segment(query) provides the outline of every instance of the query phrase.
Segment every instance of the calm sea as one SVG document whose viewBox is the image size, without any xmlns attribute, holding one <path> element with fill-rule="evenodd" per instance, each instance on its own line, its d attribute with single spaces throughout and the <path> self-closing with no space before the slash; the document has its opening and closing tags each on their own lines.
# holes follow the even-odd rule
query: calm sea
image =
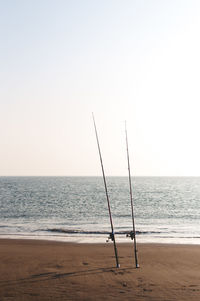
<svg viewBox="0 0 200 301">
<path fill-rule="evenodd" d="M 0 237 L 43 239 L 82 242 L 105 242 L 110 231 L 110 224 L 106 199 L 102 177 L 0 177 Z M 188 177 L 134 177 L 132 181 L 134 202 L 135 222 L 138 242 L 181 243 L 200 244 L 200 178 Z M 131 239 L 126 237 L 126 233 L 132 230 L 131 210 L 130 203 L 128 177 L 108 177 L 107 182 L 116 237 L 116 241 L 127 242 Z"/>
</svg>

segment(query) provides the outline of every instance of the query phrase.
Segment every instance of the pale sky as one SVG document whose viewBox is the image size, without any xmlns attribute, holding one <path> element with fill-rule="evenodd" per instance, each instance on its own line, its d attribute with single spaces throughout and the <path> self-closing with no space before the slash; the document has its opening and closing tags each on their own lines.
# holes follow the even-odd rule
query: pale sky
<svg viewBox="0 0 200 301">
<path fill-rule="evenodd" d="M 132 176 L 200 176 L 200 141 L 199 137 L 200 119 L 200 1 L 188 0 L 77 0 L 0 0 L 0 175 L 35 175 L 86 176 L 101 175 L 101 170 L 91 112 L 95 114 L 105 171 L 106 175 L 127 176 L 127 168 L 124 121 L 127 120 L 131 169 Z"/>
</svg>

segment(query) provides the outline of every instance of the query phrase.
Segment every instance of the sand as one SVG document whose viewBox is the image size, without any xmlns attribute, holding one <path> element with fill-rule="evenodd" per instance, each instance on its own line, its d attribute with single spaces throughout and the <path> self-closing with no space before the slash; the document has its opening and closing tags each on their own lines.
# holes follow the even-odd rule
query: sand
<svg viewBox="0 0 200 301">
<path fill-rule="evenodd" d="M 0 300 L 18 300 L 22 301 L 37 300 L 109 300 L 171 300 L 200 300 L 200 246 L 152 244 L 138 244 L 138 253 L 140 268 L 138 269 L 134 268 L 133 246 L 131 243 L 127 244 L 118 244 L 118 251 L 121 268 L 115 268 L 115 261 L 112 243 L 106 244 L 77 244 L 45 241 L 0 239 Z"/>
</svg>

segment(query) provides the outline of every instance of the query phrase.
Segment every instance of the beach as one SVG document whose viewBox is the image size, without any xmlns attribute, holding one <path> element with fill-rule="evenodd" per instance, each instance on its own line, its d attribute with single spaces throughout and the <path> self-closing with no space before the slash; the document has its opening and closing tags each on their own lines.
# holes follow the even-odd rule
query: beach
<svg viewBox="0 0 200 301">
<path fill-rule="evenodd" d="M 0 301 L 12 300 L 112 300 L 199 300 L 200 296 L 200 246 L 192 245 L 142 244 L 138 244 L 138 256 L 140 268 L 136 269 L 134 263 L 134 259 L 133 244 L 118 244 L 118 252 L 120 264 L 120 268 L 115 268 L 115 260 L 112 243 L 98 244 L 83 244 L 34 240 L 0 239 Z"/>
</svg>

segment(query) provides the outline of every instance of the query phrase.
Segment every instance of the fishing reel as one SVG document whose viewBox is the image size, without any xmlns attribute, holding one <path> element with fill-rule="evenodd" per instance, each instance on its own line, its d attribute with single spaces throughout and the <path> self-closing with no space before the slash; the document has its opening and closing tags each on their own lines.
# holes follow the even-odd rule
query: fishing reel
<svg viewBox="0 0 200 301">
<path fill-rule="evenodd" d="M 106 241 L 107 242 L 109 242 L 109 240 L 114 241 L 114 233 L 110 233 Z"/>
<path fill-rule="evenodd" d="M 126 237 L 130 237 L 132 241 L 134 239 L 135 235 L 134 231 L 130 231 L 130 232 L 126 234 Z"/>
</svg>

